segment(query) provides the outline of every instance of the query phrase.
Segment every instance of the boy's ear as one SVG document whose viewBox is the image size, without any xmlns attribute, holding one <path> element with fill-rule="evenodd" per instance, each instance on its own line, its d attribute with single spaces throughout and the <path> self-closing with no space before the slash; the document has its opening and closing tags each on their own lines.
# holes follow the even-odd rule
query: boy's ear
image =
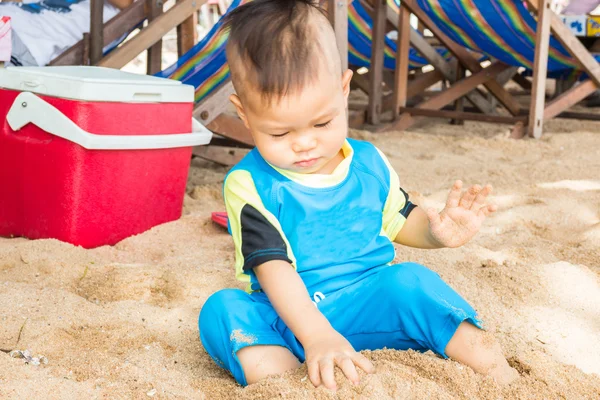
<svg viewBox="0 0 600 400">
<path fill-rule="evenodd" d="M 349 69 L 343 73 L 342 78 L 343 91 L 345 99 L 347 100 L 349 95 L 350 89 L 350 83 L 353 75 L 353 71 Z"/>
<path fill-rule="evenodd" d="M 229 98 L 235 107 L 238 115 L 243 122 L 247 129 L 250 129 L 249 126 L 246 114 L 243 106 L 241 102 L 241 100 L 237 94 L 231 94 Z"/>
</svg>

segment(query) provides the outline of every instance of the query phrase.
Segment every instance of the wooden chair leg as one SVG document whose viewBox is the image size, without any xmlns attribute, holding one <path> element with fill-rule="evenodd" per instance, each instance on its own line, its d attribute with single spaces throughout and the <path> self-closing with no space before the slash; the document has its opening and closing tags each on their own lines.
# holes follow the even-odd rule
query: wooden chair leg
<svg viewBox="0 0 600 400">
<path fill-rule="evenodd" d="M 545 92 L 549 48 L 551 13 L 551 0 L 542 0 L 542 5 L 538 11 L 538 19 L 536 35 L 536 42 L 534 63 L 532 92 L 527 133 L 530 137 L 538 138 L 542 136 L 544 118 Z"/>
<path fill-rule="evenodd" d="M 387 4 L 386 0 L 377 0 L 375 4 L 375 15 L 372 33 L 372 47 L 370 75 L 369 102 L 369 106 L 367 110 L 367 114 L 368 122 L 372 124 L 379 124 L 381 115 L 383 71 L 385 38 L 386 16 Z"/>
<path fill-rule="evenodd" d="M 456 71 L 456 81 L 459 81 L 465 78 L 466 74 L 465 68 L 461 66 L 463 65 L 458 64 Z M 463 112 L 464 110 L 464 98 L 462 97 L 455 101 L 455 111 L 459 112 Z M 450 123 L 453 125 L 464 125 L 464 120 L 460 119 L 452 119 Z"/>
<path fill-rule="evenodd" d="M 400 11 L 398 17 L 398 33 L 396 59 L 395 81 L 394 92 L 393 117 L 394 120 L 399 114 L 400 108 L 406 106 L 408 95 L 409 54 L 410 52 L 410 12 L 405 8 L 400 6 Z"/>
<path fill-rule="evenodd" d="M 327 5 L 329 18 L 335 32 L 337 45 L 340 56 L 342 70 L 345 71 L 348 67 L 348 5 L 346 0 L 328 0 Z"/>
<path fill-rule="evenodd" d="M 526 128 L 523 122 L 518 122 L 512 127 L 510 137 L 513 139 L 522 139 L 526 134 Z"/>
<path fill-rule="evenodd" d="M 162 40 L 160 40 L 157 42 L 147 50 L 147 75 L 153 75 L 157 73 L 162 70 Z M 164 12 L 161 4 L 159 7 L 159 3 L 155 0 L 146 0 L 148 12 L 148 21 L 150 22 Z"/>
<path fill-rule="evenodd" d="M 104 33 L 103 15 L 104 5 L 104 1 L 100 0 L 91 0 L 90 5 L 91 12 L 90 13 L 90 55 L 91 65 L 96 65 L 101 60 L 103 55 Z"/>
<path fill-rule="evenodd" d="M 80 65 L 87 66 L 91 65 L 90 54 L 90 34 L 88 33 L 83 33 L 82 57 L 80 61 Z"/>
<path fill-rule="evenodd" d="M 195 19 L 193 13 L 177 27 L 177 39 L 178 57 L 181 57 L 185 54 L 195 45 L 196 37 L 196 30 Z"/>
</svg>

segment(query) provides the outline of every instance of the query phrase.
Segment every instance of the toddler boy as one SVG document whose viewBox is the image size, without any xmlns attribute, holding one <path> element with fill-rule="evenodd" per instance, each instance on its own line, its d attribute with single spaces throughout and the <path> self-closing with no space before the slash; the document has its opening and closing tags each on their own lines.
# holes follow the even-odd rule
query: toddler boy
<svg viewBox="0 0 600 400">
<path fill-rule="evenodd" d="M 227 56 L 236 93 L 231 98 L 241 119 L 252 133 L 256 146 L 225 178 L 224 193 L 231 233 L 235 242 L 237 278 L 247 283 L 247 290 L 224 289 L 211 296 L 202 308 L 199 322 L 202 343 L 216 363 L 229 371 L 242 386 L 307 363 L 310 382 L 335 390 L 334 366 L 338 366 L 352 383 L 358 383 L 357 366 L 369 374 L 375 368 L 358 350 L 384 348 L 430 350 L 468 365 L 476 371 L 490 375 L 503 384 L 515 379 L 516 371 L 509 366 L 497 344 L 482 331 L 473 308 L 428 268 L 414 263 L 392 264 L 395 254 L 393 242 L 419 248 L 457 247 L 466 243 L 477 233 L 484 219 L 497 208 L 485 203 L 492 187 L 473 186 L 463 195 L 461 181 L 455 182 L 443 211 L 424 210 L 412 204 L 385 156 L 370 143 L 347 139 L 347 100 L 352 72 L 342 70 L 333 30 L 324 14 L 310 0 L 254 0 L 230 13 L 226 26 L 230 29 Z"/>
</svg>

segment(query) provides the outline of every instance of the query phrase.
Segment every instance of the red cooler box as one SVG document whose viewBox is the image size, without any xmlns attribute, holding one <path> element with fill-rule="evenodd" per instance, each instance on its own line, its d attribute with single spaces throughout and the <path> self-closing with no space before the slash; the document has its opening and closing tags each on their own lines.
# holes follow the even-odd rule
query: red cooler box
<svg viewBox="0 0 600 400">
<path fill-rule="evenodd" d="M 0 68 L 0 237 L 21 236 L 33 239 L 54 238 L 88 248 L 114 244 L 127 237 L 147 230 L 155 225 L 178 219 L 181 215 L 192 146 L 206 144 L 211 140 L 211 132 L 192 119 L 194 88 L 176 81 L 95 67 Z"/>
</svg>

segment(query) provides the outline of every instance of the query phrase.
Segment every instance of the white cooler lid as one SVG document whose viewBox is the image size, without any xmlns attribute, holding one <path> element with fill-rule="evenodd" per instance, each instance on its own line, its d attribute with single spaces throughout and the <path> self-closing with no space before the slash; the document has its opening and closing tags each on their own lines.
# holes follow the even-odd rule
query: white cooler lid
<svg viewBox="0 0 600 400">
<path fill-rule="evenodd" d="M 109 68 L 88 66 L 55 66 L 51 67 L 14 67 L 0 68 L 0 88 L 37 93 L 54 97 L 85 101 L 113 102 L 170 103 L 192 103 L 194 99 L 194 87 L 175 80 L 131 73 Z"/>
</svg>

